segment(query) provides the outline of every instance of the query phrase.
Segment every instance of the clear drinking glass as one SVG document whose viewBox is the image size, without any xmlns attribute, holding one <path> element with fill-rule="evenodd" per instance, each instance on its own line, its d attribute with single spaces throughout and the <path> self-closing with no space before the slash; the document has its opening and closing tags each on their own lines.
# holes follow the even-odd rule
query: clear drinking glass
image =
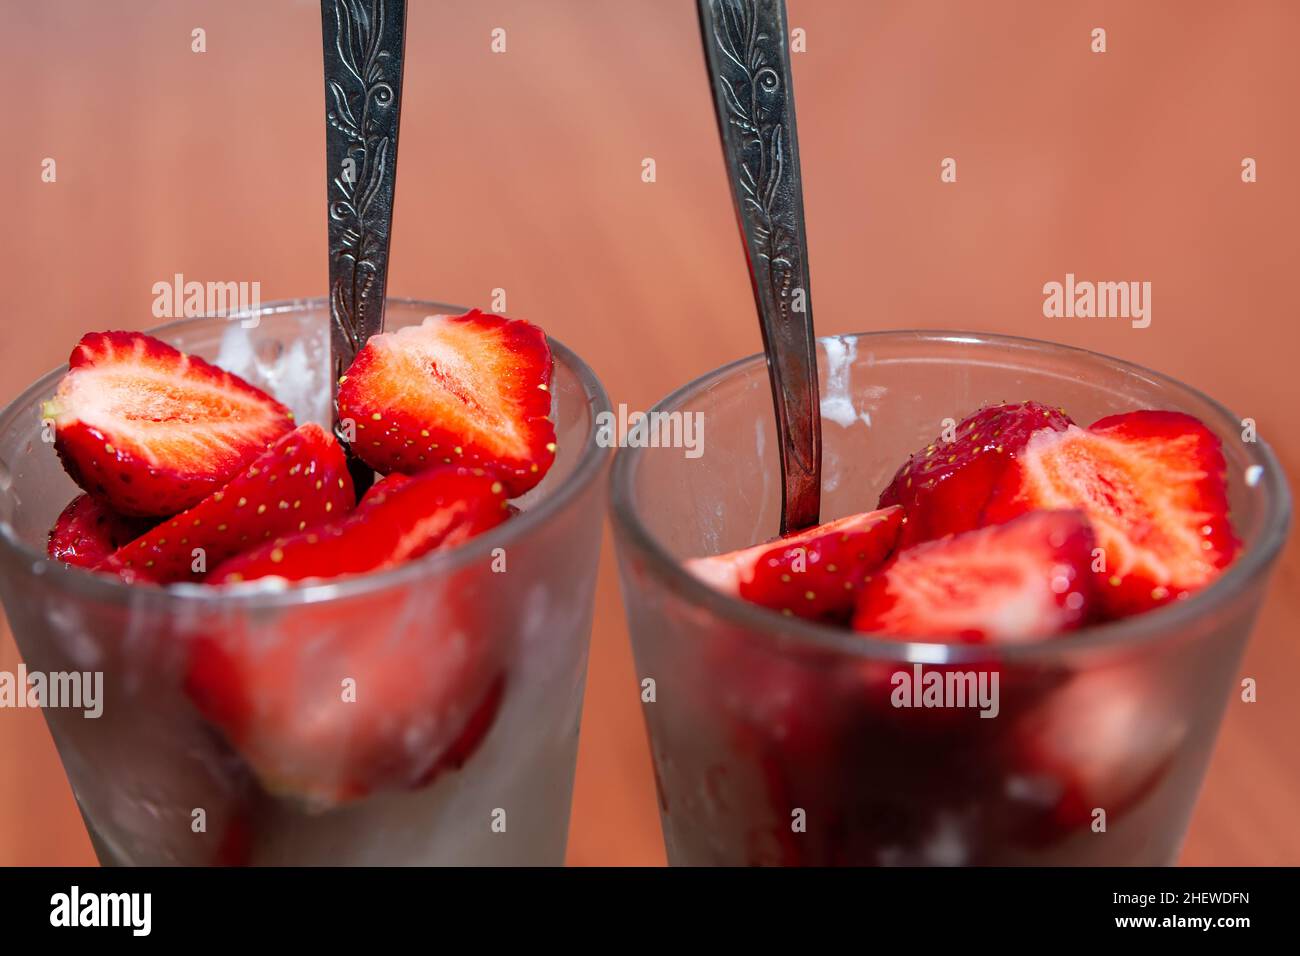
<svg viewBox="0 0 1300 956">
<path fill-rule="evenodd" d="M 653 411 L 703 413 L 703 454 L 692 458 L 673 448 L 624 448 L 617 455 L 612 476 L 612 507 L 625 601 L 639 677 L 655 680 L 654 702 L 643 703 L 652 748 L 668 857 L 673 864 L 1169 864 L 1175 861 L 1268 575 L 1286 534 L 1291 501 L 1279 463 L 1265 444 L 1243 442 L 1241 420 L 1199 391 L 1127 362 L 1064 346 L 1016 338 L 944 332 L 886 332 L 826 339 L 819 342 L 824 420 L 823 520 L 874 508 L 877 496 L 910 453 L 983 404 L 1031 399 L 1063 408 L 1079 423 L 1137 408 L 1177 409 L 1197 416 L 1221 437 L 1226 455 L 1232 516 L 1244 547 L 1233 565 L 1205 591 L 1155 612 L 1045 641 L 997 648 L 926 641 L 877 639 L 772 613 L 713 590 L 682 569 L 682 559 L 737 549 L 771 538 L 778 532 L 780 476 L 767 371 L 761 355 L 713 371 L 664 399 Z M 998 673 L 1001 703 L 997 717 L 890 706 L 891 675 L 921 666 Z"/>
<path fill-rule="evenodd" d="M 452 551 L 432 554 L 385 572 L 268 593 L 236 593 L 199 586 L 137 587 L 45 559 L 45 535 L 62 507 L 78 492 L 42 438 L 41 401 L 52 396 L 62 368 L 41 378 L 0 414 L 0 595 L 28 671 L 102 672 L 104 704 L 97 720 L 71 709 L 46 709 L 46 718 L 98 855 L 104 864 L 563 864 L 601 535 L 607 451 L 596 443 L 596 417 L 609 403 L 593 372 L 566 347 L 552 339 L 557 458 L 543 482 L 517 502 L 523 513 Z M 183 689 L 188 649 L 196 635 L 239 634 L 248 647 L 271 653 L 285 639 L 322 664 L 305 705 L 357 707 L 358 718 L 387 720 L 393 733 L 430 733 L 450 747 L 472 719 L 464 703 L 496 697 L 495 716 L 472 756 L 458 755 L 430 784 L 418 789 L 382 791 L 328 810 L 266 792 L 223 738 L 199 716 Z M 271 305 L 239 319 L 191 319 L 166 325 L 154 333 L 273 392 L 301 421 L 329 422 L 328 309 L 323 299 Z M 366 701 L 364 677 L 332 673 L 329 664 L 342 648 L 352 668 L 405 675 L 401 695 Z M 386 315 L 388 329 L 419 323 L 425 315 L 464 310 L 419 301 L 389 300 Z M 356 703 L 339 705 L 340 676 L 357 678 Z"/>
</svg>

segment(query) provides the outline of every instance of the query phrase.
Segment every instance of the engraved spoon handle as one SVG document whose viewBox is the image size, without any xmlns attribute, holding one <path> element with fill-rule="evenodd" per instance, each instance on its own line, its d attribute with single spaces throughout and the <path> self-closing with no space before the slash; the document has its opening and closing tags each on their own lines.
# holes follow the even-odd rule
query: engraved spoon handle
<svg viewBox="0 0 1300 956">
<path fill-rule="evenodd" d="M 702 36 L 726 164 L 742 233 L 762 331 L 777 419 L 783 486 L 781 530 L 783 534 L 817 524 L 820 510 L 821 434 L 819 388 L 809 284 L 806 238 L 784 0 L 698 0 Z"/>
<path fill-rule="evenodd" d="M 394 196 L 406 18 L 406 0 L 321 0 L 326 114 L 326 159 L 328 202 L 329 274 L 331 326 L 331 366 L 333 387 L 368 338 L 382 331 Z"/>
</svg>

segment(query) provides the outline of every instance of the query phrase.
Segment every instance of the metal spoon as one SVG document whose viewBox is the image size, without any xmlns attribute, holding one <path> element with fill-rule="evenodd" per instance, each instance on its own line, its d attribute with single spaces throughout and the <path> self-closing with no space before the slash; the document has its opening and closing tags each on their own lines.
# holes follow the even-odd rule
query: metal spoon
<svg viewBox="0 0 1300 956">
<path fill-rule="evenodd" d="M 747 256 L 762 331 L 777 418 L 783 485 L 781 534 L 818 524 L 820 508 L 821 432 L 819 389 L 809 283 L 806 239 L 784 0 L 698 0 L 702 35 L 725 158 Z"/>
<path fill-rule="evenodd" d="M 338 381 L 369 337 L 382 332 L 394 196 L 406 21 L 406 0 L 322 0 L 326 127 L 332 392 L 337 395 Z M 353 467 L 354 478 L 367 487 L 374 473 L 362 467 Z M 345 438 L 335 408 L 335 431 Z"/>
</svg>

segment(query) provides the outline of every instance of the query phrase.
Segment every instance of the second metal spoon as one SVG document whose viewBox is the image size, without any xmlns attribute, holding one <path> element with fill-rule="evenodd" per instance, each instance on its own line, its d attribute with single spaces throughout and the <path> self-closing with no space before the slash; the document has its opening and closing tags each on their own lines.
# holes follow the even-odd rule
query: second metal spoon
<svg viewBox="0 0 1300 956">
<path fill-rule="evenodd" d="M 783 487 L 781 534 L 818 524 L 820 508 L 821 436 L 819 388 L 810 294 L 803 204 L 784 0 L 698 0 L 702 36 L 727 168 L 744 242 L 762 331 L 776 412 Z"/>
</svg>

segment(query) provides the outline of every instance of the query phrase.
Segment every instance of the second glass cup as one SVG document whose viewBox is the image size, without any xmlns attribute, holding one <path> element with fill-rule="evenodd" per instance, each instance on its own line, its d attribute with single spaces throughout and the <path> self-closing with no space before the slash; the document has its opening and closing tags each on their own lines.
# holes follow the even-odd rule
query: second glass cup
<svg viewBox="0 0 1300 956">
<path fill-rule="evenodd" d="M 819 342 L 824 426 L 823 520 L 870 509 L 898 466 L 944 427 L 990 402 L 1032 400 L 1064 409 L 1080 423 L 1141 407 L 1179 410 L 1201 418 L 1223 442 L 1233 520 L 1244 545 L 1234 564 L 1205 591 L 1156 612 L 1034 644 L 991 648 L 929 641 L 882 640 L 782 616 L 716 592 L 682 568 L 684 559 L 736 550 L 774 537 L 780 515 L 780 475 L 767 370 L 761 355 L 715 370 L 665 399 L 651 411 L 702 415 L 702 454 L 688 456 L 674 448 L 629 448 L 619 451 L 612 475 L 612 505 L 623 590 L 639 677 L 656 681 L 655 701 L 644 703 L 670 863 L 726 865 L 1171 864 L 1178 854 L 1243 650 L 1289 521 L 1290 497 L 1277 461 L 1264 443 L 1243 443 L 1239 419 L 1198 391 L 1146 369 L 1093 353 L 1044 342 L 964 333 L 888 332 L 826 339 Z M 1001 704 L 996 717 L 893 707 L 891 677 L 916 667 L 998 672 Z"/>
<path fill-rule="evenodd" d="M 104 864 L 562 864 L 564 857 L 590 631 L 608 451 L 597 444 L 597 414 L 608 409 L 606 394 L 587 365 L 552 339 L 557 457 L 544 481 L 518 502 L 523 513 L 467 543 L 386 571 L 277 591 L 247 592 L 201 586 L 137 587 L 45 559 L 45 535 L 59 511 L 77 493 L 42 434 L 41 402 L 53 394 L 62 369 L 43 377 L 0 414 L 0 595 L 28 671 L 102 674 L 101 714 L 91 718 L 78 709 L 45 709 L 46 718 L 97 852 Z M 346 768 L 365 734 L 442 753 L 423 779 L 398 786 L 377 767 L 382 784 L 328 808 L 275 793 L 199 714 L 184 689 L 192 642 L 216 634 L 237 638 L 280 678 L 275 692 L 244 703 L 301 732 L 302 758 L 327 777 Z M 303 421 L 329 422 L 328 307 L 316 300 L 266 307 L 243 320 L 193 319 L 162 327 L 155 334 L 276 394 Z M 464 311 L 425 302 L 391 300 L 386 311 L 388 329 L 419 323 L 425 315 Z"/>
</svg>

